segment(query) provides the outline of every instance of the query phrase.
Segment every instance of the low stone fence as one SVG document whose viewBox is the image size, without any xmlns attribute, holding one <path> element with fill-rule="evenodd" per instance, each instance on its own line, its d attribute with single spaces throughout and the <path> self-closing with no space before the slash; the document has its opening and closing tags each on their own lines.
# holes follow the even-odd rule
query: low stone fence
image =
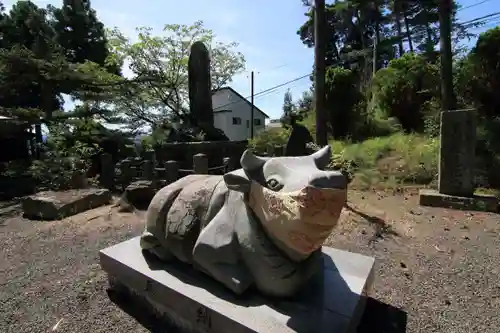
<svg viewBox="0 0 500 333">
<path fill-rule="evenodd" d="M 124 190 L 130 183 L 140 180 L 147 180 L 155 183 L 157 182 L 161 187 L 171 183 L 178 179 L 190 174 L 223 174 L 237 168 L 236 162 L 240 162 L 232 158 L 228 157 L 224 158 L 221 165 L 209 167 L 208 156 L 202 153 L 196 154 L 192 156 L 192 168 L 182 168 L 179 162 L 174 160 L 169 160 L 163 163 L 158 162 L 154 151 L 144 153 L 144 158 L 128 158 L 114 164 L 109 154 L 103 154 L 101 164 L 100 182 L 103 187 L 110 189 L 117 189 Z"/>
<path fill-rule="evenodd" d="M 175 160 L 169 160 L 162 162 L 157 159 L 155 151 L 148 151 L 143 154 L 143 157 L 129 158 L 123 160 L 115 164 L 113 163 L 111 155 L 103 153 L 101 163 L 100 182 L 103 187 L 113 190 L 117 189 L 123 190 L 130 184 L 139 180 L 147 180 L 156 183 L 160 186 L 165 186 L 189 174 L 209 174 L 220 175 L 239 168 L 240 166 L 239 162 L 241 154 L 231 156 L 223 157 L 220 165 L 210 165 L 208 155 L 203 153 L 198 153 L 191 156 L 191 164 L 189 168 L 184 167 L 185 163 L 182 164 Z M 270 147 L 270 146 L 264 156 L 283 156 L 283 146 Z"/>
<path fill-rule="evenodd" d="M 245 140 L 243 141 L 211 141 L 191 142 L 169 143 L 156 146 L 153 148 L 157 160 L 161 165 L 169 161 L 177 161 L 180 168 L 186 169 L 190 169 L 193 164 L 192 156 L 199 154 L 205 154 L 208 158 L 208 163 L 209 167 L 215 167 L 223 164 L 223 159 L 229 157 L 233 159 L 238 163 L 235 167 L 239 167 L 239 159 L 247 147 L 249 143 Z"/>
</svg>

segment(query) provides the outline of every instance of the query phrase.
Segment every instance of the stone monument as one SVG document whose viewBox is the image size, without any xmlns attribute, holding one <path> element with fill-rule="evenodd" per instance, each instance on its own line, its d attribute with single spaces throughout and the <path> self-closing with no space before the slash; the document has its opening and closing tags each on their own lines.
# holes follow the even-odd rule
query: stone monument
<svg viewBox="0 0 500 333">
<path fill-rule="evenodd" d="M 154 311 L 173 320 L 177 326 L 202 332 L 345 332 L 356 326 L 364 307 L 364 301 L 373 277 L 374 259 L 321 246 L 337 223 L 347 195 L 347 180 L 339 171 L 324 171 L 330 160 L 331 148 L 327 146 L 309 156 L 258 158 L 247 149 L 241 157 L 241 168 L 221 176 L 207 175 L 192 175 L 184 177 L 160 190 L 153 199 L 146 213 L 146 227 L 142 236 L 101 251 L 101 265 L 109 273 L 111 284 L 123 286 L 132 295 L 137 295 Z"/>
<path fill-rule="evenodd" d="M 188 87 L 190 116 L 190 122 L 199 130 L 205 132 L 205 141 L 225 141 L 229 140 L 225 134 L 221 130 L 214 127 L 214 118 L 213 114 L 210 63 L 210 57 L 209 52 L 203 42 L 197 41 L 191 46 L 188 64 Z"/>
<path fill-rule="evenodd" d="M 460 209 L 480 210 L 496 212 L 498 209 L 498 200 L 493 196 L 479 195 L 475 195 L 475 175 L 474 171 L 475 167 L 476 125 L 476 112 L 467 110 L 459 110 L 455 111 L 445 111 L 441 113 L 440 126 L 440 147 L 439 158 L 438 191 L 426 189 L 420 191 L 420 204 L 426 206 L 442 207 Z"/>
<path fill-rule="evenodd" d="M 211 88 L 210 61 L 209 51 L 204 44 L 205 43 L 197 41 L 191 46 L 191 50 L 188 62 L 188 87 L 190 107 L 190 114 L 201 124 L 213 125 L 214 120 L 213 115 Z"/>
</svg>

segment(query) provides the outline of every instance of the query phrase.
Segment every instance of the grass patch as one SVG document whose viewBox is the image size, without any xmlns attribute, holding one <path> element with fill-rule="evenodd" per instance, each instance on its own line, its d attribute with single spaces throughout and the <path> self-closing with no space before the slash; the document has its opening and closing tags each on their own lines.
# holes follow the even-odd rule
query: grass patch
<svg viewBox="0 0 500 333">
<path fill-rule="evenodd" d="M 354 143 L 334 141 L 330 142 L 334 153 L 334 158 L 342 165 L 348 164 L 347 171 L 353 175 L 352 185 L 358 187 L 396 187 L 402 184 L 423 184 L 428 185 L 437 178 L 438 168 L 438 161 L 439 141 L 422 135 L 412 134 L 408 135 L 401 133 L 397 133 L 390 136 L 373 138 L 360 143 Z"/>
<path fill-rule="evenodd" d="M 492 195 L 499 199 L 500 201 L 500 190 L 498 189 L 481 188 L 477 188 L 475 192 L 476 195 Z"/>
</svg>

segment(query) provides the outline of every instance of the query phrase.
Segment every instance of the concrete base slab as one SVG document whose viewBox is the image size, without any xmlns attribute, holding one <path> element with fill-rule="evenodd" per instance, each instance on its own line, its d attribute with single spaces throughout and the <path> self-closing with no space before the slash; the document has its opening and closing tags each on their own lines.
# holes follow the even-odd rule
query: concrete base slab
<svg viewBox="0 0 500 333">
<path fill-rule="evenodd" d="M 215 332 L 219 333 L 260 332 L 340 332 L 354 332 L 363 313 L 368 292 L 373 282 L 374 272 L 374 258 L 326 247 L 323 248 L 324 267 L 323 272 L 295 298 L 287 300 L 265 299 L 253 290 L 244 295 L 237 297 L 215 281 L 185 265 L 175 264 L 165 264 L 141 251 L 138 237 L 100 251 L 100 260 L 102 268 L 108 273 L 112 288 L 133 296 L 133 302 L 137 302 L 141 309 L 155 313 L 155 317 L 162 319 L 184 332 Z"/>
<path fill-rule="evenodd" d="M 438 191 L 427 189 L 421 189 L 419 195 L 420 205 L 425 206 L 448 208 L 463 210 L 470 210 L 492 212 L 498 212 L 499 206 L 499 200 L 495 196 L 489 195 L 475 195 L 472 197 L 464 197 L 448 195 L 440 193 Z"/>
</svg>

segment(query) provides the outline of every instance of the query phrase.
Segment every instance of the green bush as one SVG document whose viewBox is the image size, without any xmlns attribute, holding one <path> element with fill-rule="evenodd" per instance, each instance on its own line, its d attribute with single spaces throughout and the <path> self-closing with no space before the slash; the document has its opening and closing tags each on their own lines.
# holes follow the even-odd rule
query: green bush
<svg viewBox="0 0 500 333">
<path fill-rule="evenodd" d="M 290 130 L 282 127 L 278 127 L 276 128 L 268 128 L 259 132 L 252 140 L 249 140 L 249 148 L 253 150 L 256 154 L 263 154 L 267 152 L 267 146 L 285 146 L 288 140 L 290 134 Z"/>
<path fill-rule="evenodd" d="M 439 69 L 437 65 L 430 63 L 422 56 L 411 53 L 408 53 L 400 58 L 391 60 L 388 67 L 377 72 L 372 83 L 375 102 L 375 108 L 379 110 L 386 118 L 393 117 L 397 118 L 402 127 L 406 131 L 424 131 L 424 110 L 426 103 L 440 95 L 439 74 Z"/>
<path fill-rule="evenodd" d="M 27 172 L 36 180 L 38 188 L 57 190 L 63 190 L 76 187 L 85 186 L 82 182 L 90 168 L 92 164 L 92 157 L 96 155 L 100 150 L 97 144 L 93 145 L 89 145 L 89 143 L 76 140 L 72 140 L 73 144 L 69 149 L 66 141 L 68 136 L 56 132 L 54 126 L 47 141 L 46 148 L 42 159 L 33 161 Z"/>
</svg>

